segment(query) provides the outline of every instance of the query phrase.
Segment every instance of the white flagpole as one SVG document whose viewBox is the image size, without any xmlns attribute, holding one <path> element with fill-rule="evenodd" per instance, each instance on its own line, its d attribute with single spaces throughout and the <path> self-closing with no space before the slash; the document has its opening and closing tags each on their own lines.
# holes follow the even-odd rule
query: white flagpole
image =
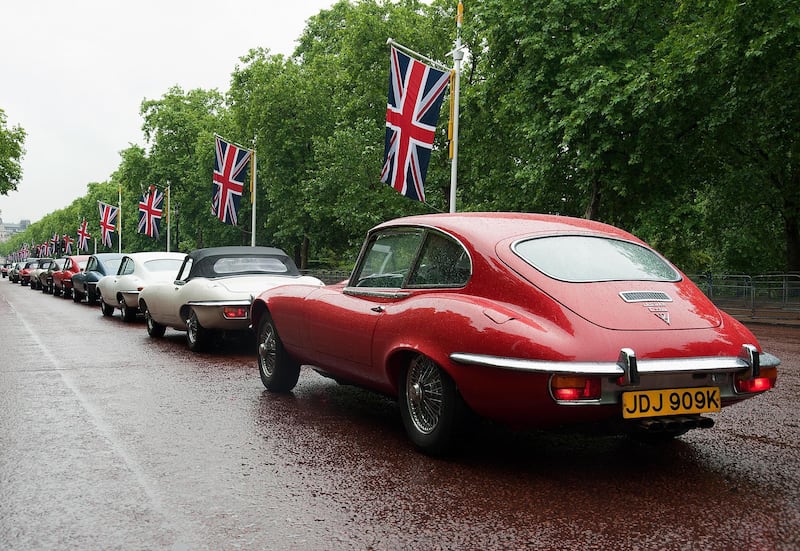
<svg viewBox="0 0 800 551">
<path fill-rule="evenodd" d="M 166 252 L 170 252 L 171 242 L 171 235 L 170 231 L 171 219 L 170 200 L 171 202 L 171 185 L 169 181 L 167 181 L 166 194 L 167 192 L 166 203 L 167 210 L 166 217 L 167 224 L 166 239 Z"/>
<path fill-rule="evenodd" d="M 118 246 L 118 253 L 122 254 L 121 253 L 122 237 L 122 223 L 121 200 L 121 186 L 118 186 Z"/>
<path fill-rule="evenodd" d="M 454 49 L 452 53 L 454 62 L 454 75 L 453 94 L 452 98 L 453 104 L 452 127 L 453 131 L 452 142 L 451 168 L 450 205 L 449 212 L 456 213 L 457 166 L 458 160 L 459 109 L 460 93 L 460 82 L 461 62 L 464 56 L 461 41 L 461 31 L 463 16 L 463 3 L 459 0 L 457 11 L 457 36 Z"/>
<path fill-rule="evenodd" d="M 256 247 L 256 185 L 257 181 L 256 174 L 256 135 L 253 139 L 252 162 L 251 185 L 252 220 L 251 225 L 251 246 Z"/>
</svg>

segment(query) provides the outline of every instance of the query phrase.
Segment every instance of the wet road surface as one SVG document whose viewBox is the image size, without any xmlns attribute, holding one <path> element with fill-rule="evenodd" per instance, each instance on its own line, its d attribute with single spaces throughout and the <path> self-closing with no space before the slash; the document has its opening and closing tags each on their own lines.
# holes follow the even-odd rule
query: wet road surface
<svg viewBox="0 0 800 551">
<path fill-rule="evenodd" d="M 480 425 L 457 457 L 439 461 L 416 453 L 405 438 L 397 406 L 385 398 L 326 380 L 305 367 L 293 395 L 269 396 L 260 384 L 252 341 L 231 342 L 206 355 L 188 352 L 183 333 L 168 330 L 164 340 L 149 339 L 142 320 L 127 325 L 118 316 L 103 318 L 98 308 L 54 297 L 0 280 L 0 549 L 687 549 L 800 549 L 800 328 L 752 325 L 764 348 L 782 359 L 777 389 L 714 415 L 717 426 L 659 445 L 618 437 L 555 432 L 518 432 L 492 425 Z"/>
</svg>

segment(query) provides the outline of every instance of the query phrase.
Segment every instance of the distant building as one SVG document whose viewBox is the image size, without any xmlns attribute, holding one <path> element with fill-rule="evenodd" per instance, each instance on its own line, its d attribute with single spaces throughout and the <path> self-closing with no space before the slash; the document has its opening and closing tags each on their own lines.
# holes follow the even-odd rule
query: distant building
<svg viewBox="0 0 800 551">
<path fill-rule="evenodd" d="M 8 223 L 4 223 L 0 215 L 0 243 L 7 241 L 13 234 L 23 232 L 27 227 L 31 225 L 31 220 L 21 220 L 19 224 Z"/>
</svg>

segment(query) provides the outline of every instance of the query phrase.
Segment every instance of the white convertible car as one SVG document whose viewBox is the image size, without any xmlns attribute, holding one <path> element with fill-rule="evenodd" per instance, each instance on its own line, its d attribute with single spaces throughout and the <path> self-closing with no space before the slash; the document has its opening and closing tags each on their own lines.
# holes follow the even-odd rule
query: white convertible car
<svg viewBox="0 0 800 551">
<path fill-rule="evenodd" d="M 282 250 L 276 248 L 235 246 L 207 248 L 194 250 L 187 255 L 174 282 L 149 284 L 139 295 L 139 309 L 144 313 L 148 334 L 152 337 L 158 338 L 163 336 L 167 327 L 186 331 L 188 347 L 195 352 L 206 349 L 212 341 L 215 333 L 234 331 L 245 331 L 250 329 L 250 307 L 254 297 L 265 290 L 287 284 L 324 285 L 318 278 L 301 275 L 294 263 Z"/>
<path fill-rule="evenodd" d="M 138 252 L 124 255 L 116 274 L 103 276 L 97 283 L 97 290 L 100 295 L 102 312 L 104 316 L 112 316 L 117 308 L 121 309 L 123 321 L 133 321 L 138 311 L 139 295 L 146 286 L 158 282 L 173 282 L 186 256 L 186 253 L 170 252 Z"/>
</svg>

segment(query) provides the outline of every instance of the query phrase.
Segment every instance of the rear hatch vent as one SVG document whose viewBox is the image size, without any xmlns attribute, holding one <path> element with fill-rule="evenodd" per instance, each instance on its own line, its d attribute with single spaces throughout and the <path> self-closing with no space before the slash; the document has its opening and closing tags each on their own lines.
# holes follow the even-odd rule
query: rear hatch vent
<svg viewBox="0 0 800 551">
<path fill-rule="evenodd" d="M 619 293 L 619 294 L 624 301 L 629 303 L 642 302 L 672 302 L 672 300 L 667 293 L 659 291 L 624 291 Z"/>
</svg>

